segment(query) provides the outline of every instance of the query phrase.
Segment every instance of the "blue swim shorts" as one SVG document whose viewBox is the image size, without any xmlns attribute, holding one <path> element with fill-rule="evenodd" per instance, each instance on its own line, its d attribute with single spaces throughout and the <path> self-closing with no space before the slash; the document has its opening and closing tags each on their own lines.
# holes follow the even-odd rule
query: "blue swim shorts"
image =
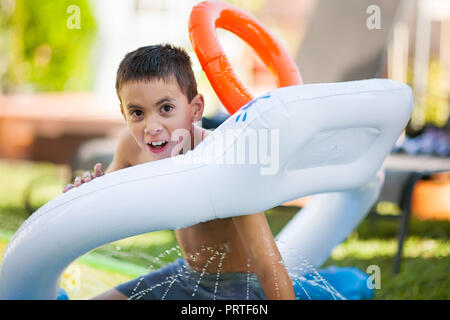
<svg viewBox="0 0 450 320">
<path fill-rule="evenodd" d="M 198 272 L 189 268 L 184 259 L 178 259 L 172 263 L 153 271 L 148 274 L 125 283 L 118 285 L 115 289 L 132 299 L 147 300 L 257 300 L 261 300 L 266 298 L 262 287 L 256 275 L 251 273 L 227 272 L 216 274 Z"/>
</svg>

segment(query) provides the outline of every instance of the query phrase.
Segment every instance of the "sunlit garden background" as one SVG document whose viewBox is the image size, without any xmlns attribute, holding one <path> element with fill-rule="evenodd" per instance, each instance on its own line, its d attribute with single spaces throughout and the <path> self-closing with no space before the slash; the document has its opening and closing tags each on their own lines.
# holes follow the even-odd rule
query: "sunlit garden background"
<svg viewBox="0 0 450 320">
<path fill-rule="evenodd" d="M 182 46 L 191 54 L 200 89 L 205 95 L 207 103 L 206 118 L 224 111 L 200 68 L 189 42 L 187 20 L 191 9 L 198 1 L 177 1 L 39 0 L 0 0 L 0 258 L 16 229 L 39 207 L 61 194 L 63 186 L 71 181 L 78 170 L 93 169 L 87 158 L 110 159 L 114 138 L 124 129 L 114 90 L 115 71 L 124 54 L 142 45 L 167 42 Z M 387 77 L 410 84 L 414 91 L 416 106 L 406 132 L 412 140 L 432 128 L 449 136 L 450 58 L 450 10 L 445 1 L 436 1 L 432 10 L 425 0 L 399 1 L 359 1 L 356 7 L 364 9 L 360 15 L 365 19 L 367 5 L 377 3 L 381 8 L 384 27 L 377 38 L 380 45 L 367 53 L 360 65 L 353 59 L 346 70 L 330 74 L 333 55 L 317 53 L 319 61 L 307 54 L 312 41 L 325 44 L 326 27 L 334 29 L 326 13 L 359 15 L 354 3 L 340 4 L 342 13 L 327 0 L 258 0 L 244 1 L 228 1 L 253 14 L 278 36 L 297 62 L 305 82 L 327 82 L 353 80 L 371 77 Z M 380 288 L 375 289 L 374 299 L 450 299 L 450 215 L 448 207 L 442 209 L 438 217 L 425 218 L 413 211 L 409 222 L 399 274 L 393 273 L 393 259 L 397 250 L 399 225 L 401 211 L 398 204 L 381 202 L 372 209 L 379 215 L 369 215 L 347 239 L 335 248 L 325 266 L 353 266 L 365 272 L 369 266 L 379 266 L 381 273 Z M 71 299 L 87 299 L 108 289 L 178 258 L 177 242 L 172 231 L 166 230 L 138 236 L 106 245 L 76 260 L 62 275 L 61 284 Z M 249 47 L 231 34 L 220 31 L 219 35 L 237 73 L 255 95 L 274 87 L 272 76 Z M 275 236 L 300 208 L 296 206 L 279 206 L 265 212 Z M 411 157 L 421 154 L 450 162 L 449 137 L 441 152 L 429 151 L 437 140 L 432 138 L 427 150 L 418 148 Z M 365 25 L 360 28 L 351 28 L 352 36 L 361 41 L 374 34 L 356 30 L 365 29 Z M 345 48 L 350 56 L 366 45 L 354 43 Z M 449 191 L 450 175 L 438 180 Z M 91 141 L 99 141 L 101 147 L 89 145 Z M 450 190 L 445 196 L 450 199 Z"/>
</svg>

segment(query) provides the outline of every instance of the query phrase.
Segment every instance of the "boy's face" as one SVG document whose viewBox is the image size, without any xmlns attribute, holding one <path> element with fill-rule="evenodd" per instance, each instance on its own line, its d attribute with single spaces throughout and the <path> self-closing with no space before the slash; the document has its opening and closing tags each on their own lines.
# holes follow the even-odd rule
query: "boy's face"
<svg viewBox="0 0 450 320">
<path fill-rule="evenodd" d="M 153 160 L 157 160 L 167 158 L 173 155 L 179 154 L 183 147 L 189 146 L 190 150 L 192 143 L 192 138 L 193 123 L 200 120 L 203 112 L 204 102 L 202 95 L 199 94 L 189 103 L 187 98 L 180 88 L 175 78 L 171 77 L 165 80 L 156 78 L 149 81 L 130 81 L 123 84 L 119 92 L 121 100 L 121 111 L 136 142 Z"/>
</svg>

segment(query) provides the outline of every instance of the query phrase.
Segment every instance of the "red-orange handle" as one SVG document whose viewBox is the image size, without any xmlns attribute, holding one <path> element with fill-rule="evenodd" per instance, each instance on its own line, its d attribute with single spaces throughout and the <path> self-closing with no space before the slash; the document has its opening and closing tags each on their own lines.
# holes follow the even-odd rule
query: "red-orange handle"
<svg viewBox="0 0 450 320">
<path fill-rule="evenodd" d="M 196 5 L 192 10 L 189 21 L 189 34 L 192 45 L 202 67 L 219 99 L 231 115 L 254 98 L 239 80 L 233 71 L 226 55 L 217 39 L 216 28 L 222 28 L 233 33 L 251 46 L 264 63 L 275 76 L 277 85 L 279 87 L 301 84 L 302 80 L 296 64 L 277 39 L 258 21 L 235 6 L 226 3 L 213 1 L 205 1 Z"/>
</svg>

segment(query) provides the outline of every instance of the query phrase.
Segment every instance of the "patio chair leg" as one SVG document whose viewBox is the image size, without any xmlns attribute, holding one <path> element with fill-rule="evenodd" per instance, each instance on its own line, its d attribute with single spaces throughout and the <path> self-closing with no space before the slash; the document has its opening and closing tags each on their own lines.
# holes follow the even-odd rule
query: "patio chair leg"
<svg viewBox="0 0 450 320">
<path fill-rule="evenodd" d="M 399 229 L 398 236 L 398 247 L 396 255 L 394 259 L 393 272 L 394 274 L 398 274 L 400 270 L 400 265 L 402 256 L 403 246 L 407 231 L 411 207 L 411 202 L 412 194 L 414 187 L 416 183 L 423 175 L 418 173 L 413 173 L 405 186 L 402 196 L 402 207 L 403 207 Z"/>
</svg>

